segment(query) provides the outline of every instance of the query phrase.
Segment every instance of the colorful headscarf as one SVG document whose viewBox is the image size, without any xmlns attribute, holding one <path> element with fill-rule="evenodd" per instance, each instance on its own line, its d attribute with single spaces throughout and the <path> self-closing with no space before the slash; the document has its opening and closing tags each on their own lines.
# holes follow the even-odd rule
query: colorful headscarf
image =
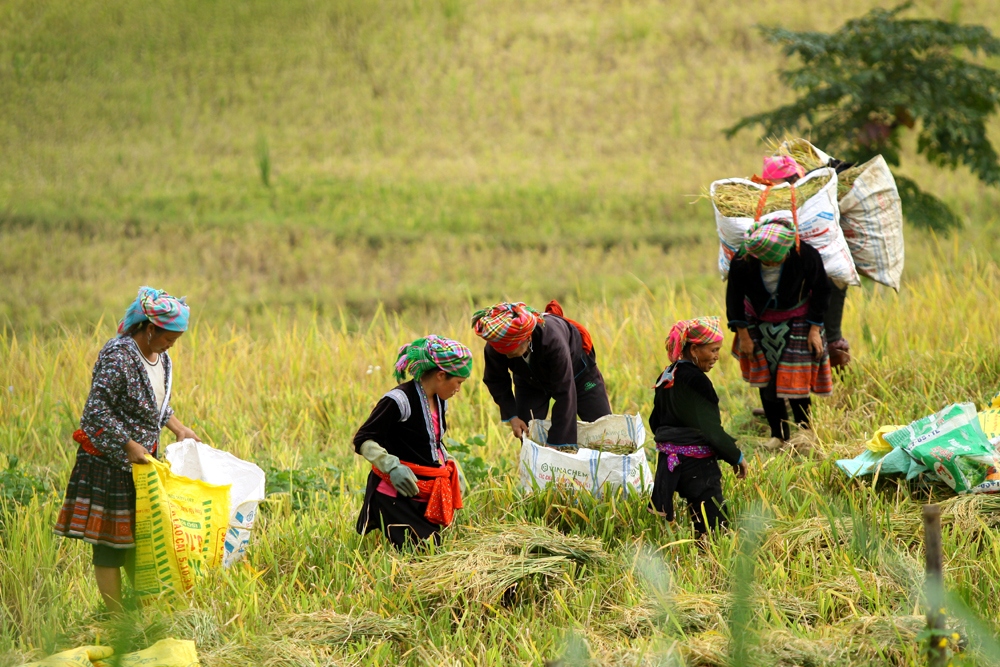
<svg viewBox="0 0 1000 667">
<path fill-rule="evenodd" d="M 118 327 L 118 336 L 123 336 L 134 325 L 148 320 L 162 329 L 177 332 L 183 332 L 187 330 L 189 322 L 190 310 L 185 301 L 185 297 L 176 298 L 164 291 L 155 289 L 144 285 L 139 289 L 137 297 L 128 308 Z"/>
<path fill-rule="evenodd" d="M 397 380 L 402 382 L 408 374 L 418 381 L 428 371 L 441 370 L 451 375 L 468 378 L 471 374 L 473 360 L 471 350 L 457 341 L 433 335 L 429 335 L 399 348 L 394 374 Z"/>
<path fill-rule="evenodd" d="M 743 247 L 747 253 L 766 263 L 775 264 L 783 262 L 796 240 L 795 230 L 785 221 L 778 220 L 767 222 L 756 222 L 746 231 Z"/>
<path fill-rule="evenodd" d="M 715 316 L 699 317 L 687 320 L 681 320 L 674 324 L 669 333 L 665 344 L 671 364 L 681 358 L 685 345 L 689 343 L 701 345 L 723 341 L 723 335 L 720 323 L 720 318 Z"/>
<path fill-rule="evenodd" d="M 803 167 L 796 162 L 792 157 L 785 155 L 779 156 L 765 157 L 762 174 L 763 178 L 771 181 L 780 181 L 786 178 L 793 177 L 801 178 L 805 175 L 805 171 Z"/>
<path fill-rule="evenodd" d="M 476 334 L 482 338 L 501 354 L 509 354 L 530 338 L 537 324 L 543 323 L 542 317 L 538 312 L 521 302 L 513 303 L 502 302 L 491 307 L 477 311 L 472 316 L 472 326 Z"/>
</svg>

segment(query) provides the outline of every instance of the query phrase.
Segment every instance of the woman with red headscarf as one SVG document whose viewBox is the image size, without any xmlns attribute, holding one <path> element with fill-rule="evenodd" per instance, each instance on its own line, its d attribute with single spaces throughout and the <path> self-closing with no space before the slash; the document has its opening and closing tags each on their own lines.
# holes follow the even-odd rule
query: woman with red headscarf
<svg viewBox="0 0 1000 667">
<path fill-rule="evenodd" d="M 723 336 L 718 317 L 701 317 L 678 322 L 671 328 L 666 344 L 670 364 L 659 377 L 655 386 L 654 406 L 649 419 L 659 454 L 650 505 L 652 511 L 673 522 L 674 518 L 673 496 L 676 492 L 687 501 L 692 523 L 699 537 L 726 523 L 719 457 L 730 464 L 740 480 L 746 477 L 748 466 L 734 438 L 722 428 L 719 399 L 707 374 L 719 359 Z"/>
<path fill-rule="evenodd" d="M 581 325 L 563 317 L 561 308 L 553 300 L 542 314 L 521 303 L 502 303 L 477 311 L 472 318 L 473 330 L 486 341 L 483 380 L 500 410 L 502 420 L 510 424 L 515 438 L 527 434 L 527 421 L 544 418 L 548 415 L 550 401 L 554 401 L 548 438 L 549 447 L 575 449 L 577 442 L 577 418 L 590 422 L 611 413 L 603 377 L 597 365 L 596 356 L 590 336 Z"/>
</svg>

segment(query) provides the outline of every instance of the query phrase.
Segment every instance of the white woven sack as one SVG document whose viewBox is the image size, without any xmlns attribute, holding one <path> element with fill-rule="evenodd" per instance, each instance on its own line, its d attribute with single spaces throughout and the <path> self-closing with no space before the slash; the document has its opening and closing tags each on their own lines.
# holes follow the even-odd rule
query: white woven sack
<svg viewBox="0 0 1000 667">
<path fill-rule="evenodd" d="M 561 452 L 544 446 L 551 423 L 547 420 L 532 420 L 529 425 L 530 437 L 524 437 L 520 454 L 520 484 L 525 491 L 550 485 L 559 485 L 591 493 L 599 497 L 606 484 L 614 488 L 623 487 L 631 491 L 646 491 L 652 488 L 653 476 L 642 446 L 645 440 L 645 430 L 641 418 L 635 415 L 609 415 L 591 423 L 578 422 L 578 440 L 581 446 L 576 453 Z M 632 454 L 620 455 L 600 451 L 582 446 L 609 440 L 621 444 L 632 444 L 637 449 Z"/>
<path fill-rule="evenodd" d="M 798 207 L 798 227 L 801 240 L 808 243 L 819 252 L 828 276 L 839 286 L 860 285 L 860 280 L 840 225 L 840 213 L 837 201 L 837 179 L 835 170 L 831 168 L 822 168 L 809 173 L 796 183 L 797 188 L 815 178 L 829 178 L 822 189 Z M 719 265 L 720 273 L 724 281 L 728 277 L 729 263 L 742 244 L 747 230 L 754 222 L 753 217 L 728 217 L 721 214 L 713 203 L 720 242 Z M 764 191 L 765 186 L 746 179 L 732 178 L 713 182 L 709 191 L 714 195 L 716 188 L 724 183 L 739 183 Z M 781 210 L 762 216 L 761 221 L 786 220 L 792 222 L 791 210 Z M 787 183 L 772 187 L 772 191 L 790 187 Z"/>
<path fill-rule="evenodd" d="M 904 264 L 903 221 L 899 193 L 892 174 L 883 157 L 879 155 L 863 165 L 864 169 L 838 204 L 841 216 L 840 224 L 854 260 L 858 272 L 898 291 Z"/>
</svg>

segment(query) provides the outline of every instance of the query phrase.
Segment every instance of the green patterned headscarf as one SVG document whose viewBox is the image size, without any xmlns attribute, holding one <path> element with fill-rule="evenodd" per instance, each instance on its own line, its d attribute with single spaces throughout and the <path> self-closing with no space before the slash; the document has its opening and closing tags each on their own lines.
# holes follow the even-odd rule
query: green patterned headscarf
<svg viewBox="0 0 1000 667">
<path fill-rule="evenodd" d="M 467 347 L 456 341 L 434 335 L 429 335 L 399 348 L 394 374 L 397 380 L 401 382 L 409 375 L 418 381 L 427 371 L 442 370 L 450 375 L 467 378 L 471 375 L 472 365 L 472 353 Z"/>
<path fill-rule="evenodd" d="M 755 222 L 746 232 L 744 243 L 744 248 L 747 253 L 768 264 L 778 264 L 784 261 L 795 242 L 796 238 L 795 230 L 783 221 Z"/>
</svg>

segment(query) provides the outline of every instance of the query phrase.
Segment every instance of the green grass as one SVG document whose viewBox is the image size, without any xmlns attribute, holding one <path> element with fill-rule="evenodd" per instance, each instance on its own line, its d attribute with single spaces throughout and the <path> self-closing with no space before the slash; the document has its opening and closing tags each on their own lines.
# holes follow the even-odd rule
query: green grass
<svg viewBox="0 0 1000 667">
<path fill-rule="evenodd" d="M 666 526 L 635 499 L 523 495 L 516 487 L 517 450 L 476 374 L 452 405 L 451 436 L 461 441 L 482 433 L 481 454 L 497 471 L 472 492 L 455 528 L 431 556 L 392 552 L 376 535 L 363 540 L 352 531 L 366 471 L 348 442 L 378 397 L 392 385 L 389 370 L 397 345 L 434 330 L 477 347 L 467 324 L 473 308 L 507 297 L 540 306 L 554 297 L 593 332 L 614 410 L 648 414 L 668 326 L 677 318 L 724 311 L 711 208 L 694 198 L 712 179 L 757 172 L 764 148 L 749 134 L 727 143 L 720 132 L 735 119 L 789 99 L 773 75 L 781 57 L 751 28 L 756 21 L 826 31 L 872 6 L 859 0 L 828 6 L 768 0 L 749 7 L 732 3 L 423 2 L 340 0 L 124 3 L 9 0 L 0 4 L 0 456 L 17 455 L 18 487 L 49 488 L 24 507 L 5 504 L 0 516 L 0 667 L 79 644 L 119 639 L 139 648 L 165 635 L 196 639 L 204 665 L 424 664 L 473 665 L 541 664 L 546 660 L 607 665 L 724 665 L 739 657 L 765 665 L 918 664 L 921 564 L 919 505 L 943 492 L 844 480 L 832 461 L 855 453 L 879 424 L 908 422 L 956 400 L 984 402 L 998 390 L 999 197 L 962 173 L 941 173 L 905 152 L 903 171 L 956 207 L 968 224 L 946 240 L 907 228 L 907 266 L 900 295 L 869 284 L 851 291 L 843 325 L 857 359 L 830 399 L 816 401 L 817 455 L 805 458 L 755 451 L 762 428 L 747 413 L 757 400 L 727 357 L 713 373 L 727 424 L 751 452 L 751 475 L 743 484 L 724 474 L 739 529 L 698 548 L 686 520 Z M 96 354 L 141 283 L 190 296 L 195 325 L 176 347 L 175 409 L 209 442 L 264 465 L 279 494 L 266 507 L 246 564 L 210 576 L 183 611 L 147 610 L 119 625 L 102 623 L 86 547 L 50 534 L 74 456 L 70 435 L 77 426 Z M 533 572 L 499 601 L 463 590 L 429 591 L 412 577 L 435 558 L 467 550 L 483 528 L 526 524 L 597 541 L 604 558 L 520 563 Z M 996 502 L 947 502 L 944 538 L 948 586 L 996 635 L 1000 548 Z M 914 15 L 955 17 L 1000 30 L 991 2 L 922 2 Z M 986 645 L 973 664 L 995 664 Z"/>
</svg>

